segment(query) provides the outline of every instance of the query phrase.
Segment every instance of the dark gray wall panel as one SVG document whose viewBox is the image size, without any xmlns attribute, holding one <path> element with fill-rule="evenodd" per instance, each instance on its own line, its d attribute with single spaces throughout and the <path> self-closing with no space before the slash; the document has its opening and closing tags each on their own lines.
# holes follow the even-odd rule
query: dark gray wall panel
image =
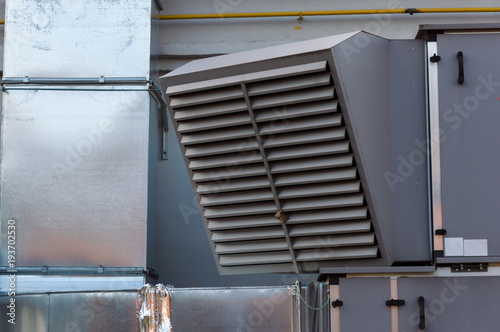
<svg viewBox="0 0 500 332">
<path fill-rule="evenodd" d="M 391 128 L 391 115 L 389 73 L 390 64 L 389 41 L 369 34 L 362 33 L 354 36 L 332 49 L 336 72 L 335 85 L 340 88 L 339 97 L 352 146 L 360 171 L 360 175 L 366 195 L 369 207 L 375 212 L 372 216 L 375 229 L 382 253 L 382 258 L 390 263 L 394 260 L 391 256 L 393 244 L 393 220 L 392 211 L 393 203 L 392 194 L 383 176 L 384 172 L 392 169 Z"/>
<path fill-rule="evenodd" d="M 398 290 L 399 298 L 406 300 L 406 305 L 399 307 L 399 324 L 401 332 L 418 331 L 419 315 L 418 297 L 423 295 L 425 302 L 426 332 L 486 331 L 496 331 L 500 323 L 500 315 L 498 315 L 498 309 L 500 305 L 500 277 L 459 277 L 455 278 L 399 278 L 398 283 Z"/>
<path fill-rule="evenodd" d="M 342 332 L 381 331 L 391 331 L 391 322 L 390 307 L 386 306 L 385 301 L 390 299 L 390 278 L 348 278 L 346 279 L 341 279 L 339 284 L 340 288 L 339 295 L 344 304 L 340 308 L 340 323 Z"/>
<path fill-rule="evenodd" d="M 390 42 L 391 60 L 390 72 L 391 94 L 392 124 L 392 170 L 388 171 L 383 174 L 386 181 L 386 186 L 390 188 L 394 196 L 393 214 L 394 218 L 394 261 L 425 261 L 430 260 L 430 247 L 427 160 L 426 109 L 424 53 L 424 40 L 394 40 Z"/>
<path fill-rule="evenodd" d="M 500 66 L 498 66 L 500 51 L 500 37 L 496 34 L 486 34 L 484 35 L 438 35 L 438 51 L 442 59 L 439 63 L 440 126 L 442 130 L 441 159 L 443 226 L 447 231 L 447 237 L 462 237 L 466 239 L 488 239 L 489 256 L 500 256 L 500 242 L 498 236 L 500 229 L 498 218 L 500 211 L 498 200 L 500 193 L 500 174 L 498 167 L 500 160 L 500 152 L 498 145 L 500 134 L 498 127 L 500 120 L 499 102 L 498 98 L 500 91 Z M 457 51 L 462 51 L 464 55 L 464 67 L 465 81 L 462 86 L 457 83 L 458 72 Z"/>
</svg>

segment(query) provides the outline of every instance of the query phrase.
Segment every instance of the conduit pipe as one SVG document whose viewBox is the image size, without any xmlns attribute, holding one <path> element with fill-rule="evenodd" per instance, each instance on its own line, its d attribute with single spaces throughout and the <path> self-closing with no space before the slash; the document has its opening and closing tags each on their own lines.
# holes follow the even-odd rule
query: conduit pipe
<svg viewBox="0 0 500 332">
<path fill-rule="evenodd" d="M 471 7 L 467 8 L 412 8 L 390 9 L 371 9 L 349 10 L 306 11 L 272 12 L 237 13 L 203 14 L 166 15 L 161 15 L 157 17 L 161 20 L 176 20 L 199 19 L 237 18 L 289 17 L 293 17 L 297 16 L 299 19 L 305 16 L 326 16 L 349 15 L 362 15 L 385 14 L 409 14 L 411 15 L 419 13 L 463 13 L 496 12 L 500 12 L 500 7 Z"/>
</svg>

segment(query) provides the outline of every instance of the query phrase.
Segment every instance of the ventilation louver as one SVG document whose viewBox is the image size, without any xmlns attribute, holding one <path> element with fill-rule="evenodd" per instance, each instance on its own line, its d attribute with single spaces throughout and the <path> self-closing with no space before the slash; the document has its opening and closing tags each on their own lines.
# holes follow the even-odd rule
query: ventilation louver
<svg viewBox="0 0 500 332">
<path fill-rule="evenodd" d="M 178 84 L 166 83 L 170 112 L 202 212 L 210 239 L 221 273 L 266 272 L 317 272 L 324 263 L 376 258 L 381 255 L 364 189 L 360 179 L 358 165 L 346 127 L 345 118 L 338 101 L 328 60 L 313 61 L 309 58 L 300 64 L 280 66 L 265 70 L 248 70 L 235 76 L 227 75 L 196 81 L 185 80 Z"/>
</svg>

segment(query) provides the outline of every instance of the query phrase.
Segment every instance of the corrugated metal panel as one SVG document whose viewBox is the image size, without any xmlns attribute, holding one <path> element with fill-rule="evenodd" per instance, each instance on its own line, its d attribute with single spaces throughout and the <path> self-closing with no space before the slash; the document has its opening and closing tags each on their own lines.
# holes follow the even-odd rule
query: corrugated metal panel
<svg viewBox="0 0 500 332">
<path fill-rule="evenodd" d="M 325 260 L 364 259 L 378 256 L 378 249 L 356 163 L 344 123 L 343 115 L 338 105 L 329 67 L 325 61 L 253 72 L 210 80 L 213 84 L 198 82 L 169 86 L 167 92 L 170 102 L 170 109 L 200 203 L 219 266 L 229 271 L 233 267 L 248 267 L 254 271 L 264 270 L 266 265 L 283 265 L 283 272 L 289 271 L 289 263 L 293 264 L 296 272 L 312 270 L 304 263 Z M 273 216 L 280 211 L 284 212 L 283 222 Z M 301 69 L 294 72 L 286 72 L 292 68 Z"/>
</svg>

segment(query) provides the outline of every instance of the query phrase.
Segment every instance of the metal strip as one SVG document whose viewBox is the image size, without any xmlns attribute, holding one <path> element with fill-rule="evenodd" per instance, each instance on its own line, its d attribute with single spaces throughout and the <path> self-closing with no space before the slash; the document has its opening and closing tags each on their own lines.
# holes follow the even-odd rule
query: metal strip
<svg viewBox="0 0 500 332">
<path fill-rule="evenodd" d="M 31 84 L 41 84 L 48 85 L 55 84 L 62 85 L 85 84 L 96 84 L 100 85 L 107 84 L 107 85 L 112 84 L 147 84 L 151 82 L 145 77 L 104 77 L 104 76 L 93 78 L 49 78 L 31 77 L 25 76 L 27 77 L 7 77 L 0 83 L 5 84 L 22 84 L 26 85 Z"/>
<path fill-rule="evenodd" d="M 442 212 L 441 185 L 440 143 L 439 107 L 438 80 L 438 62 L 431 62 L 429 57 L 434 54 L 438 54 L 437 42 L 427 42 L 428 56 L 429 108 L 431 159 L 432 202 L 432 216 L 433 224 L 434 250 L 443 250 L 443 235 L 435 235 L 435 230 L 439 229 L 443 227 Z"/>
<path fill-rule="evenodd" d="M 331 332 L 340 332 L 340 307 L 335 307 L 334 309 L 332 305 L 330 311 L 331 315 Z M 331 285 L 330 288 L 330 299 L 340 299 L 339 289 L 339 285 Z"/>
<path fill-rule="evenodd" d="M 282 208 L 279 200 L 277 191 L 275 186 L 273 177 L 271 173 L 269 164 L 266 153 L 264 149 L 263 142 L 259 132 L 259 129 L 255 119 L 255 115 L 250 101 L 245 83 L 241 83 L 248 109 L 256 136 L 260 151 L 270 184 L 276 206 L 278 211 L 281 211 Z M 298 265 L 291 241 L 286 223 L 282 222 L 281 224 L 282 226 L 292 259 L 293 266 L 296 273 L 299 273 Z"/>
<path fill-rule="evenodd" d="M 399 310 L 398 306 L 391 306 L 391 332 L 399 332 Z M 390 284 L 390 298 L 393 299 L 398 299 L 398 286 L 397 277 L 391 277 Z"/>
<path fill-rule="evenodd" d="M 143 275 L 148 273 L 148 270 L 141 267 L 91 267 L 62 267 L 42 266 L 40 267 L 16 267 L 17 274 L 21 275 L 25 274 L 30 275 L 77 275 L 84 276 L 82 275 L 101 276 L 126 276 Z M 9 274 L 8 267 L 1 266 L 0 269 L 0 275 Z"/>
</svg>

